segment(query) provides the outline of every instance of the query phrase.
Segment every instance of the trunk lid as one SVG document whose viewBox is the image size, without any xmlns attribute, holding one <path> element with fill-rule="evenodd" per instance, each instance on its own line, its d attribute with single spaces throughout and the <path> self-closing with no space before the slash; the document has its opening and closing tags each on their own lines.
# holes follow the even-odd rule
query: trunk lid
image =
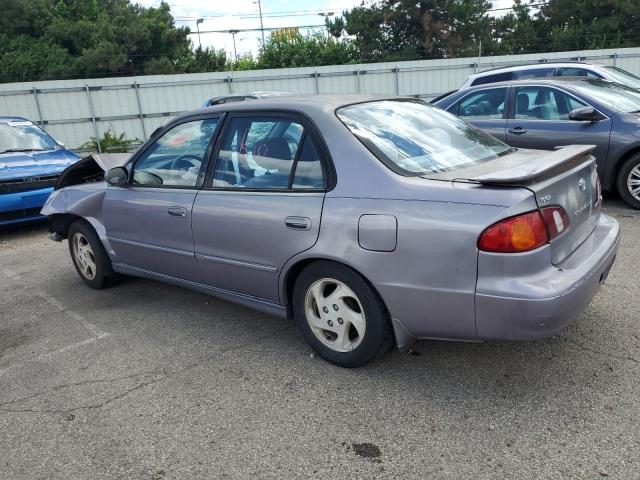
<svg viewBox="0 0 640 480">
<path fill-rule="evenodd" d="M 523 187 L 533 192 L 539 208 L 561 206 L 566 212 L 571 224 L 558 236 L 551 241 L 552 263 L 557 265 L 570 255 L 592 233 L 596 226 L 601 204 L 597 195 L 597 174 L 595 157 L 591 153 L 595 147 L 587 145 L 572 145 L 552 151 L 519 150 L 512 154 L 460 170 L 455 172 L 455 179 L 476 182 L 487 185 Z"/>
</svg>

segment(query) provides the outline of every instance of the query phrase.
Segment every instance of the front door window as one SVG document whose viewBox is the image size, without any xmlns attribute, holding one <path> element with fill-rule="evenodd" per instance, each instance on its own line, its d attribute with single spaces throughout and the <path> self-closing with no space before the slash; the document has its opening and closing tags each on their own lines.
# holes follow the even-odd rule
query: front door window
<svg viewBox="0 0 640 480">
<path fill-rule="evenodd" d="M 190 121 L 180 124 L 165 133 L 152 144 L 136 161 L 133 168 L 133 183 L 138 185 L 178 187 L 195 187 L 208 147 L 218 122 L 217 118 Z"/>
</svg>

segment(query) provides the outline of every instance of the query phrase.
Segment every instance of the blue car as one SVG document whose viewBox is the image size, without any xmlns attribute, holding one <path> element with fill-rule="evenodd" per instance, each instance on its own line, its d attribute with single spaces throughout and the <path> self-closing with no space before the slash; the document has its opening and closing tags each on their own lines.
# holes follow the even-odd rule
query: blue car
<svg viewBox="0 0 640 480">
<path fill-rule="evenodd" d="M 70 165 L 78 161 L 80 157 L 65 148 L 32 122 L 20 117 L 0 117 L 0 226 L 45 219 L 40 214 L 40 210 L 46 201 L 62 171 Z"/>
</svg>

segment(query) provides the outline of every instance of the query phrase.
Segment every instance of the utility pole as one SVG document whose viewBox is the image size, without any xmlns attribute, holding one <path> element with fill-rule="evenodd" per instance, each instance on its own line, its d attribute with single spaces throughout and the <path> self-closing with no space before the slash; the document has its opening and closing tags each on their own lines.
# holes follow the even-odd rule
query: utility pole
<svg viewBox="0 0 640 480">
<path fill-rule="evenodd" d="M 260 25 L 262 41 L 262 46 L 264 46 L 265 42 L 264 33 L 263 18 L 261 6 L 261 0 L 258 0 L 253 2 L 258 4 L 260 21 Z"/>
<path fill-rule="evenodd" d="M 232 36 L 233 41 L 234 55 L 235 60 L 237 63 L 237 54 L 235 36 L 238 32 L 239 34 L 239 30 L 229 30 L 229 32 Z"/>
<path fill-rule="evenodd" d="M 198 37 L 199 45 L 200 50 L 202 50 L 201 39 L 200 35 L 199 24 L 203 23 L 203 18 L 200 18 L 196 20 L 196 25 Z"/>
</svg>

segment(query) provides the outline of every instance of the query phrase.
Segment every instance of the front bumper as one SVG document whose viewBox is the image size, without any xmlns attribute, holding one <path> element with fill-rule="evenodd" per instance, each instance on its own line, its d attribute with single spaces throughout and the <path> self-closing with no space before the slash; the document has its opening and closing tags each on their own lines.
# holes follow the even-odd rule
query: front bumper
<svg viewBox="0 0 640 480">
<path fill-rule="evenodd" d="M 507 340 L 531 340 L 549 337 L 562 330 L 584 311 L 606 278 L 613 263 L 618 249 L 620 234 L 618 222 L 602 213 L 595 230 L 586 241 L 558 266 L 551 265 L 549 246 L 544 247 L 548 251 L 539 251 L 530 254 L 504 255 L 480 252 L 478 260 L 478 279 L 475 299 L 477 335 L 480 339 Z M 550 260 L 540 268 L 541 260 L 548 255 Z"/>
<path fill-rule="evenodd" d="M 44 217 L 39 213 L 53 189 L 53 187 L 47 187 L 34 190 L 12 193 L 0 194 L 0 225 L 7 225 L 25 222 L 44 220 Z"/>
</svg>

